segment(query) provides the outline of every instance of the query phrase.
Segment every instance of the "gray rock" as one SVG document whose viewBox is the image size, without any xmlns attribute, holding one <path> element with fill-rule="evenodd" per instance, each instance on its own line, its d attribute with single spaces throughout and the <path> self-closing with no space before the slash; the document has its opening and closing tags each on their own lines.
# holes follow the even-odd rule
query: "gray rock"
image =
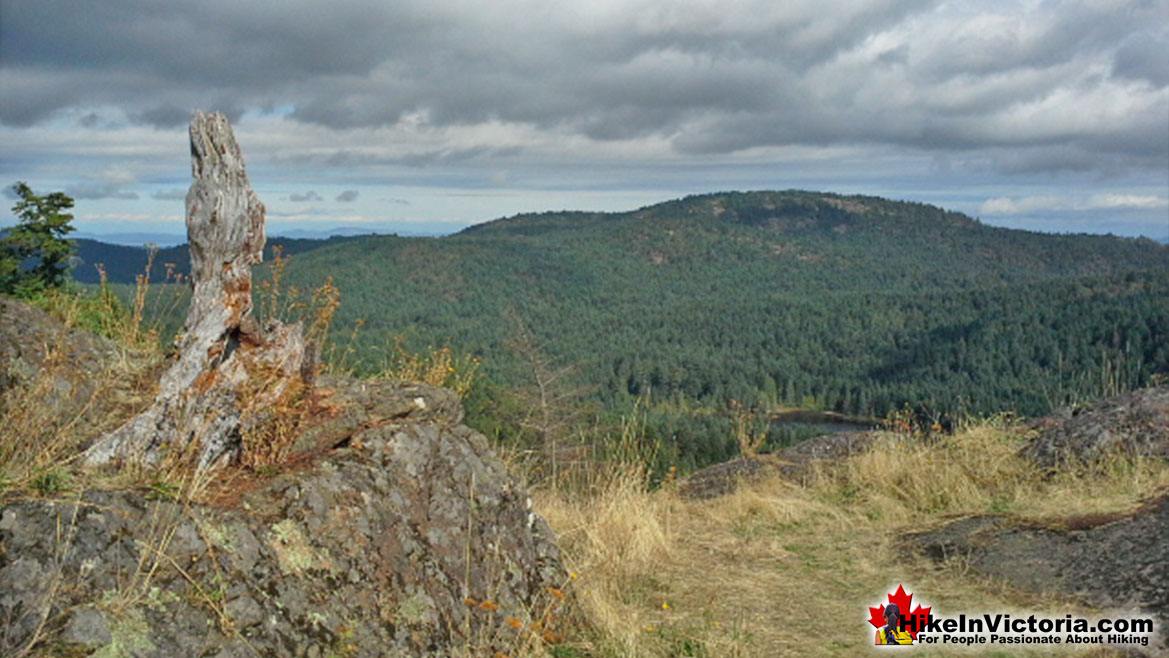
<svg viewBox="0 0 1169 658">
<path fill-rule="evenodd" d="M 685 498 L 701 500 L 714 498 L 734 492 L 742 483 L 756 481 L 770 474 L 778 473 L 779 464 L 770 454 L 754 457 L 741 457 L 725 462 L 706 467 L 688 475 L 679 482 L 679 494 Z"/>
<path fill-rule="evenodd" d="M 242 629 L 260 624 L 264 617 L 264 612 L 261 606 L 250 596 L 245 595 L 228 602 L 225 607 L 225 611 L 237 628 Z"/>
<path fill-rule="evenodd" d="M 815 462 L 839 460 L 863 451 L 869 447 L 876 436 L 875 432 L 840 432 L 815 437 L 783 449 L 776 453 L 749 457 L 741 457 L 701 469 L 683 478 L 679 483 L 679 494 L 690 499 L 708 499 L 732 493 L 741 483 L 757 481 L 770 475 L 779 474 L 788 479 L 798 481 L 807 477 Z"/>
<path fill-rule="evenodd" d="M 1162 629 L 1169 628 L 1169 496 L 1161 496 L 1132 515 L 1114 515 L 1067 519 L 1060 526 L 1044 527 L 1022 524 L 1003 516 L 992 515 L 959 520 L 933 531 L 908 535 L 907 543 L 938 561 L 957 560 L 976 571 L 1005 581 L 1018 588 L 1035 593 L 1055 592 L 1074 595 L 1097 607 L 1142 610 L 1156 617 Z"/>
<path fill-rule="evenodd" d="M 405 420 L 389 423 L 364 422 L 343 448 L 317 454 L 316 461 L 271 479 L 228 505 L 186 507 L 164 500 L 146 500 L 141 492 L 87 490 L 76 503 L 23 500 L 9 502 L 0 517 L 0 618 L 11 620 L 0 656 L 30 640 L 44 612 L 50 620 L 76 609 L 64 624 L 51 624 L 44 642 L 98 643 L 104 621 L 111 645 L 128 656 L 237 655 L 240 645 L 270 656 L 302 655 L 314 646 L 320 655 L 395 656 L 445 656 L 458 651 L 487 656 L 513 647 L 517 635 L 505 619 L 554 621 L 544 615 L 561 604 L 548 590 L 563 587 L 567 580 L 552 533 L 542 519 L 530 513 L 527 494 L 508 475 L 483 436 L 461 425 Z M 94 617 L 93 606 L 120 602 L 118 616 Z M 68 583 L 49 599 L 52 582 Z M 57 534 L 60 519 L 73 533 Z"/>
<path fill-rule="evenodd" d="M 254 653 L 244 641 L 237 641 L 221 648 L 218 652 L 212 654 L 212 658 L 254 658 Z"/>
<path fill-rule="evenodd" d="M 1169 387 L 1158 387 L 1139 390 L 1098 402 L 1082 409 L 1062 410 L 1035 423 L 1036 434 L 1022 450 L 1022 454 L 1046 468 L 1093 463 L 1112 455 L 1147 456 L 1169 459 Z"/>
<path fill-rule="evenodd" d="M 76 644 L 88 649 L 95 649 L 109 644 L 112 640 L 109 627 L 103 614 L 92 607 L 87 606 L 75 610 L 69 617 L 59 639 L 68 644 Z"/>
<path fill-rule="evenodd" d="M 324 396 L 324 406 L 331 410 L 305 425 L 297 440 L 292 452 L 310 453 L 333 448 L 346 443 L 358 432 L 371 426 L 382 426 L 403 421 L 426 421 L 445 426 L 460 424 L 463 417 L 463 410 L 457 395 L 450 391 L 413 382 L 396 380 L 358 380 L 324 375 L 317 380 L 318 392 Z"/>
<path fill-rule="evenodd" d="M 37 378 L 51 372 L 53 379 L 37 391 L 38 399 L 53 416 L 67 422 L 79 415 L 88 422 L 98 419 L 105 409 L 105 400 L 98 399 L 91 404 L 98 374 L 108 367 L 117 354 L 117 348 L 111 341 L 77 329 L 68 329 L 42 310 L 6 297 L 0 297 L 0 411 L 8 400 L 19 401 L 18 391 L 37 384 Z"/>
</svg>

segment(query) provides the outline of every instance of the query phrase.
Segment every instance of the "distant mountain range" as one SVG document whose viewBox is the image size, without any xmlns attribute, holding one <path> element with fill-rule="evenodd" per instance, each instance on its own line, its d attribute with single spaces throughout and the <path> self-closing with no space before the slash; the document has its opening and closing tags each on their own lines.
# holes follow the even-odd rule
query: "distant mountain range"
<svg viewBox="0 0 1169 658">
<path fill-rule="evenodd" d="M 379 227 L 350 227 L 345 226 L 326 229 L 290 229 L 269 231 L 268 240 L 294 239 L 303 240 L 326 240 L 332 237 L 347 237 L 377 235 L 395 235 L 427 237 L 449 234 L 450 230 L 443 230 L 445 226 L 427 224 L 422 230 L 389 230 Z M 164 233 L 142 232 L 106 233 L 78 232 L 69 236 L 75 239 L 82 239 L 114 245 L 136 247 L 151 245 L 163 248 L 185 244 L 187 240 L 186 233 Z"/>
<path fill-rule="evenodd" d="M 175 233 L 155 233 L 143 232 L 102 234 L 85 232 L 75 232 L 68 237 L 78 240 L 85 240 L 112 245 L 140 247 L 150 244 L 163 248 L 176 246 L 186 242 L 186 235 Z"/>
<path fill-rule="evenodd" d="M 100 283 L 100 274 L 96 266 L 102 265 L 109 283 L 134 283 L 139 275 L 143 274 L 150 256 L 150 250 L 144 246 L 128 246 L 81 238 L 76 240 L 77 248 L 73 261 L 73 279 L 83 283 Z M 184 242 L 178 245 L 158 248 L 154 255 L 150 278 L 154 282 L 164 282 L 167 278 L 167 273 L 189 275 L 189 248 Z M 273 254 L 273 249 L 279 247 L 284 255 L 300 254 L 321 247 L 358 239 L 354 237 L 338 236 L 326 239 L 305 239 L 274 237 L 267 240 L 264 257 L 265 261 L 271 261 Z"/>
</svg>

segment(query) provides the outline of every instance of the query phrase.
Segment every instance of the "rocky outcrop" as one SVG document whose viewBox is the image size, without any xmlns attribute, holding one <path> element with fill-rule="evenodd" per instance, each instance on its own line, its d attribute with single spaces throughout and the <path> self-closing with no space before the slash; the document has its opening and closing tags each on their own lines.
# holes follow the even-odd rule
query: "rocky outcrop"
<svg viewBox="0 0 1169 658">
<path fill-rule="evenodd" d="M 812 473 L 817 462 L 839 460 L 864 451 L 871 445 L 877 432 L 839 432 L 818 436 L 784 448 L 773 454 L 742 457 L 700 469 L 679 481 L 679 494 L 688 499 L 709 499 L 735 492 L 740 484 L 758 481 L 770 476 L 779 475 L 791 481 L 803 482 Z"/>
<path fill-rule="evenodd" d="M 82 414 L 89 414 L 96 408 L 91 403 L 95 390 L 95 381 L 118 352 L 111 341 L 78 329 L 69 329 L 40 309 L 6 297 L 0 297 L 0 410 L 14 391 L 40 385 L 39 400 L 49 412 L 60 418 L 72 418 Z M 49 381 L 36 382 L 42 376 L 50 377 Z"/>
<path fill-rule="evenodd" d="M 963 519 L 936 530 L 908 536 L 909 543 L 937 561 L 960 560 L 964 568 L 1007 581 L 1013 586 L 1035 593 L 1055 592 L 1075 595 L 1101 609 L 1143 610 L 1157 617 L 1162 629 L 1169 628 L 1169 496 L 1161 496 L 1132 514 L 1066 520 L 1058 528 L 1019 523 L 1005 516 L 993 515 Z"/>
<path fill-rule="evenodd" d="M 1151 456 L 1169 459 L 1169 386 L 1139 390 L 1104 400 L 1083 408 L 1064 410 L 1036 422 L 1037 434 L 1028 442 L 1022 453 L 1040 465 L 1049 468 L 1067 465 L 1089 464 L 1110 456 Z"/>
<path fill-rule="evenodd" d="M 778 473 L 779 465 L 775 458 L 769 455 L 748 457 L 744 456 L 703 468 L 688 475 L 678 482 L 678 492 L 683 498 L 697 500 L 712 499 L 732 493 L 738 489 L 741 484 L 759 481 L 768 475 Z"/>
<path fill-rule="evenodd" d="M 1041 524 L 1023 522 L 1004 515 L 985 515 L 953 521 L 938 529 L 906 536 L 906 543 L 938 561 L 960 560 L 964 567 L 1030 592 L 1071 594 L 1096 607 L 1148 612 L 1158 618 L 1164 643 L 1169 625 L 1169 495 L 1161 494 L 1132 512 L 1066 518 Z M 1064 410 L 1032 424 L 1037 431 L 1021 452 L 1045 468 L 1078 467 L 1115 456 L 1169 457 L 1169 389 L 1164 387 L 1139 390 L 1075 410 Z M 1169 648 L 1163 644 L 1150 655 L 1163 655 Z"/>
<path fill-rule="evenodd" d="M 512 652 L 525 642 L 554 639 L 566 578 L 554 539 L 523 490 L 510 479 L 481 435 L 457 423 L 462 413 L 452 392 L 411 383 L 334 381 L 333 413 L 319 421 L 283 473 L 277 475 L 225 474 L 207 495 L 215 504 L 187 505 L 165 499 L 165 491 L 88 491 L 70 500 L 25 500 L 4 505 L 0 523 L 0 654 L 11 656 L 34 641 L 43 649 L 137 656 L 446 656 L 462 650 L 473 656 Z"/>
</svg>

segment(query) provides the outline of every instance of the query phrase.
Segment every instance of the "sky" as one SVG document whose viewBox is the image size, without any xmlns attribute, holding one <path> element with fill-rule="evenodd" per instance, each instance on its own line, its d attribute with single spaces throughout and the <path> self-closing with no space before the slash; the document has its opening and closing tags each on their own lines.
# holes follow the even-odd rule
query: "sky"
<svg viewBox="0 0 1169 658">
<path fill-rule="evenodd" d="M 89 234 L 183 234 L 184 195 L 191 181 L 186 126 L 194 110 L 225 112 L 233 122 L 253 186 L 267 208 L 270 233 L 351 227 L 408 234 L 439 234 L 515 213 L 563 209 L 622 211 L 692 194 L 729 190 L 804 189 L 926 202 L 969 214 L 988 224 L 1033 230 L 1169 237 L 1169 0 L 969 1 L 893 0 L 330 0 L 202 0 L 193 3 L 152 0 L 0 0 L 0 186 L 25 181 L 39 193 L 62 190 L 76 199 L 74 226 Z"/>
</svg>

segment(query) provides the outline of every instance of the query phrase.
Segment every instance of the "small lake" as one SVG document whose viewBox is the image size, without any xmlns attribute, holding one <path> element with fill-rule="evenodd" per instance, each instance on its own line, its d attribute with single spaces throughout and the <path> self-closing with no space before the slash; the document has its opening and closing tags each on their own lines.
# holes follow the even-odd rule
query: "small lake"
<svg viewBox="0 0 1169 658">
<path fill-rule="evenodd" d="M 768 443 L 774 447 L 785 447 L 818 436 L 843 432 L 868 431 L 880 426 L 880 420 L 846 416 L 832 412 L 825 412 L 810 410 L 798 410 L 777 413 L 771 416 Z"/>
</svg>

